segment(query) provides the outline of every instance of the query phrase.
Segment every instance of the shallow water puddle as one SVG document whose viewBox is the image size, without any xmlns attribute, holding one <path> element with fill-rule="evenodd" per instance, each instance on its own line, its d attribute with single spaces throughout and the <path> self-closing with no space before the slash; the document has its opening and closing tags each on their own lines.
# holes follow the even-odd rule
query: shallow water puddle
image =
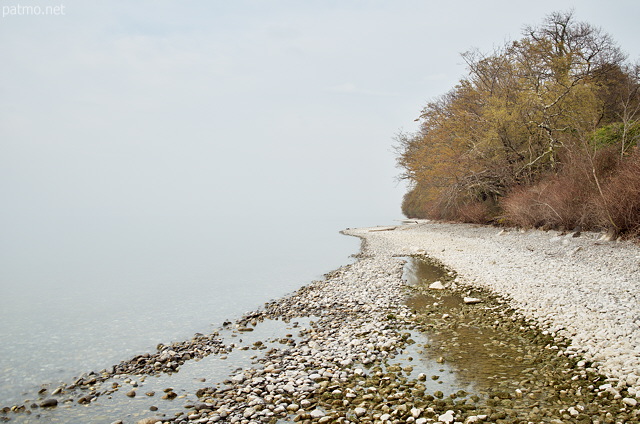
<svg viewBox="0 0 640 424">
<path fill-rule="evenodd" d="M 528 366 L 524 360 L 525 350 L 521 345 L 521 341 L 498 327 L 493 329 L 492 322 L 483 322 L 465 315 L 465 308 L 487 308 L 487 304 L 465 305 L 462 296 L 449 290 L 436 290 L 427 288 L 432 282 L 450 280 L 451 276 L 447 270 L 438 264 L 416 257 L 407 257 L 403 277 L 414 290 L 405 303 L 423 318 L 430 328 L 424 336 L 427 340 L 418 352 L 423 363 L 436 363 L 430 369 L 442 368 L 438 362 L 442 362 L 453 371 L 457 384 L 474 387 L 477 392 L 493 388 L 499 383 L 519 382 L 523 377 L 523 372 Z"/>
<path fill-rule="evenodd" d="M 431 339 L 424 333 L 416 331 L 412 331 L 409 338 L 413 343 L 408 344 L 402 352 L 389 361 L 389 366 L 397 365 L 403 369 L 406 376 L 411 379 L 418 379 L 420 374 L 424 374 L 425 379 L 421 382 L 426 388 L 426 392 L 431 393 L 438 391 L 449 393 L 454 393 L 462 390 L 469 391 L 473 388 L 470 384 L 470 382 L 463 379 L 450 364 L 438 362 L 438 359 L 428 354 L 428 349 L 424 346 L 431 346 Z"/>
<path fill-rule="evenodd" d="M 173 418 L 178 413 L 185 413 L 185 405 L 199 402 L 196 393 L 199 389 L 221 385 L 241 368 L 262 367 L 257 362 L 269 348 L 282 348 L 282 343 L 290 339 L 298 340 L 297 335 L 302 328 L 310 326 L 310 318 L 302 318 L 288 323 L 280 320 L 264 320 L 251 327 L 252 331 L 240 331 L 230 328 L 221 330 L 220 335 L 226 346 L 234 346 L 229 353 L 220 355 L 212 354 L 200 360 L 191 360 L 184 363 L 176 373 L 156 376 L 120 375 L 104 382 L 98 390 L 103 391 L 114 383 L 119 383 L 119 389 L 111 395 L 104 395 L 87 405 L 79 405 L 75 400 L 78 396 L 74 396 L 74 402 L 63 402 L 71 396 L 58 396 L 59 406 L 54 408 L 36 408 L 31 410 L 31 414 L 23 413 L 11 413 L 6 416 L 16 423 L 52 423 L 69 424 L 81 422 L 100 424 L 109 424 L 118 419 L 131 423 L 146 417 Z M 171 400 L 161 398 L 169 387 L 177 396 Z M 134 397 L 126 396 L 132 389 L 136 393 Z"/>
</svg>

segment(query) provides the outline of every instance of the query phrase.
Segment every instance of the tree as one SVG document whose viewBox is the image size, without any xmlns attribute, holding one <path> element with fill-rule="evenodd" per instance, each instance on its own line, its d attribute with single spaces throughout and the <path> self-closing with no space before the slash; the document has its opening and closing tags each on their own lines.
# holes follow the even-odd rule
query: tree
<svg viewBox="0 0 640 424">
<path fill-rule="evenodd" d="M 464 215 L 463 211 L 479 204 L 496 215 L 497 205 L 517 187 L 534 185 L 550 176 L 562 173 L 570 164 L 585 163 L 589 181 L 596 186 L 601 176 L 596 169 L 599 160 L 595 155 L 606 136 L 615 139 L 622 157 L 635 145 L 640 134 L 638 88 L 638 68 L 623 64 L 625 57 L 609 36 L 593 26 L 575 20 L 572 12 L 559 12 L 549 15 L 540 26 L 525 28 L 522 38 L 486 55 L 474 49 L 463 54 L 469 73 L 449 92 L 426 105 L 420 115 L 420 130 L 414 134 L 400 134 L 396 139 L 398 165 L 403 171 L 400 178 L 409 180 L 411 189 L 405 198 L 406 213 L 434 217 L 455 218 Z"/>
</svg>

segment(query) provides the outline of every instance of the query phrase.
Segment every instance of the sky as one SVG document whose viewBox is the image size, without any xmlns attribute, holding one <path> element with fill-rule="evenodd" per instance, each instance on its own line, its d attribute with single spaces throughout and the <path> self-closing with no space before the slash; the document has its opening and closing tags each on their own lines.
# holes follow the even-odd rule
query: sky
<svg viewBox="0 0 640 424">
<path fill-rule="evenodd" d="M 360 0 L 322 1 L 179 1 L 0 0 L 3 15 L 0 21 L 0 217 L 4 233 L 14 228 L 44 228 L 63 224 L 72 227 L 79 222 L 154 221 L 172 223 L 177 220 L 238 219 L 311 216 L 348 219 L 355 225 L 385 224 L 401 216 L 400 204 L 405 188 L 397 179 L 392 139 L 400 131 L 415 131 L 418 113 L 427 102 L 451 89 L 466 71 L 459 54 L 474 47 L 486 52 L 520 36 L 523 25 L 536 25 L 550 12 L 574 9 L 576 18 L 604 28 L 634 60 L 640 60 L 639 1 L 513 1 L 364 1 Z M 26 6 L 58 11 L 48 15 L 30 13 Z"/>
</svg>

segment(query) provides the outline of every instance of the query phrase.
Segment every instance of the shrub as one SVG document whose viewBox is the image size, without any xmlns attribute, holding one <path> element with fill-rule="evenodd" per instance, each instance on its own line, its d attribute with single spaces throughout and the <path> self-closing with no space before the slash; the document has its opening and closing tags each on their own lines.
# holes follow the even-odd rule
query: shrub
<svg viewBox="0 0 640 424">
<path fill-rule="evenodd" d="M 602 193 L 594 199 L 599 212 L 598 216 L 600 225 L 612 229 L 617 233 L 636 237 L 640 236 L 640 151 L 636 147 L 633 153 L 623 160 L 616 173 L 606 180 L 602 185 Z"/>
<path fill-rule="evenodd" d="M 507 221 L 515 225 L 525 227 L 544 227 L 569 229 L 579 226 L 587 228 L 593 225 L 593 220 L 589 217 L 594 214 L 589 212 L 589 200 L 593 193 L 594 187 L 592 182 L 584 178 L 575 178 L 569 175 L 553 175 L 532 187 L 520 187 L 514 190 L 502 200 L 501 204 Z"/>
<path fill-rule="evenodd" d="M 489 202 L 473 201 L 461 206 L 457 210 L 459 216 L 459 220 L 463 222 L 481 224 L 485 224 L 493 221 L 495 212 Z"/>
</svg>

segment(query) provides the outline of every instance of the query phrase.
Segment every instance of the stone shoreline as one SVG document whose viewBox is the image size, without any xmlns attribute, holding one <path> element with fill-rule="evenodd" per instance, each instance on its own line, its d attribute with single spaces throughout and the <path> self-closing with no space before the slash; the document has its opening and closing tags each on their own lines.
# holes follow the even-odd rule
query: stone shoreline
<svg viewBox="0 0 640 424">
<path fill-rule="evenodd" d="M 557 232 L 504 230 L 483 226 L 426 222 L 398 227 L 396 231 L 372 232 L 365 235 L 372 248 L 400 255 L 420 253 L 425 254 L 454 268 L 464 283 L 486 288 L 508 299 L 511 305 L 545 329 L 572 341 L 569 350 L 595 363 L 599 371 L 618 380 L 618 388 L 629 387 L 632 392 L 640 390 L 640 247 L 630 242 L 608 241 L 605 235 L 593 233 L 561 233 Z M 353 230 L 351 234 L 360 235 L 369 230 Z"/>
<path fill-rule="evenodd" d="M 225 382 L 197 391 L 198 401 L 186 405 L 186 412 L 174 418 L 151 416 L 139 423 L 330 423 L 468 423 L 564 422 L 589 423 L 640 422 L 640 412 L 637 407 L 638 370 L 632 336 L 638 333 L 619 334 L 621 323 L 609 330 L 612 346 L 628 346 L 627 350 L 618 349 L 599 356 L 599 331 L 589 339 L 585 334 L 597 327 L 579 327 L 583 321 L 570 313 L 592 308 L 601 295 L 621 283 L 629 284 L 624 295 L 633 298 L 635 265 L 627 260 L 640 252 L 636 246 L 611 242 L 597 242 L 593 236 L 576 238 L 547 233 L 500 232 L 496 228 L 422 222 L 414 225 L 347 230 L 343 233 L 363 239 L 362 250 L 355 263 L 343 267 L 281 299 L 269 303 L 234 322 L 238 333 L 260 327 L 262 321 L 311 318 L 311 323 L 296 335 L 284 334 L 277 347 L 258 341 L 252 346 L 263 353 L 250 368 L 240 369 Z M 118 366 L 101 377 L 123 372 L 150 374 L 177 370 L 181 363 L 200 354 L 225 354 L 235 347 L 225 345 L 215 333 L 173 346 L 160 346 L 157 354 L 139 356 Z M 460 370 L 461 375 L 481 374 L 482 360 L 506 369 L 517 363 L 517 374 L 488 376 L 489 383 L 468 393 L 462 390 L 448 392 L 437 389 L 443 375 L 416 373 L 412 364 L 398 359 L 414 346 L 418 333 L 430 339 L 415 352 Z M 406 255 L 433 257 L 452 270 L 438 289 L 408 287 L 402 277 Z M 596 262 L 600 268 L 594 278 L 615 271 L 614 283 L 601 283 L 592 298 L 583 290 L 575 294 L 575 286 L 583 288 L 585 277 L 575 273 Z M 417 311 L 406 306 L 407 296 L 418 291 L 434 301 Z M 617 309 L 607 312 L 619 322 L 628 315 L 627 304 L 617 298 Z M 445 304 L 452 297 L 476 299 L 452 309 Z M 485 334 L 478 345 L 469 344 L 464 335 Z M 545 265 L 560 267 L 552 276 L 545 275 Z M 611 264 L 602 257 L 602 251 L 615 252 Z M 579 304 L 572 309 L 564 298 L 572 298 Z M 617 264 L 627 261 L 620 270 Z"/>
<path fill-rule="evenodd" d="M 268 423 L 296 422 L 309 423 L 469 423 L 562 422 L 593 423 L 640 422 L 633 376 L 627 369 L 615 373 L 596 358 L 583 356 L 589 350 L 577 348 L 567 328 L 550 319 L 550 310 L 521 308 L 532 303 L 523 302 L 504 286 L 488 284 L 445 254 L 449 250 L 473 258 L 472 263 L 480 264 L 481 274 L 491 269 L 490 282 L 502 270 L 498 258 L 515 262 L 519 259 L 504 255 L 504 249 L 516 255 L 521 244 L 530 253 L 534 237 L 516 232 L 499 235 L 495 228 L 423 223 L 398 227 L 345 230 L 345 234 L 363 238 L 363 246 L 356 262 L 328 274 L 326 280 L 315 282 L 251 315 L 253 319 L 293 319 L 312 316 L 314 321 L 283 349 L 271 349 L 255 368 L 241 370 L 221 387 L 214 387 L 199 393 L 200 403 L 193 405 L 186 417 L 179 417 L 171 421 L 184 424 L 191 422 Z M 526 365 L 518 379 L 499 382 L 497 375 L 495 385 L 472 394 L 461 391 L 447 393 L 427 387 L 427 375 L 412 375 L 412 366 L 403 367 L 395 360 L 413 341 L 410 332 L 421 331 L 427 335 L 452 337 L 460 326 L 466 326 L 474 331 L 495 331 L 505 340 L 492 340 L 493 344 L 510 347 L 520 357 L 503 359 L 507 364 L 519 361 Z M 404 255 L 427 255 L 462 273 L 453 275 L 434 296 L 472 294 L 483 302 L 465 305 L 454 312 L 442 309 L 443 302 L 436 302 L 424 311 L 412 311 L 405 304 L 409 288 L 402 279 Z M 633 254 L 638 253 L 636 246 L 596 242 L 589 238 L 577 239 L 572 236 L 560 239 L 555 255 L 560 256 L 563 251 L 570 260 L 590 244 Z M 445 356 L 434 360 L 456 362 L 461 344 L 444 342 L 438 347 Z M 503 250 L 481 241 L 488 236 L 495 236 Z M 534 233 L 539 244 L 558 235 Z M 486 248 L 494 259 L 482 266 Z M 572 269 L 567 269 L 563 278 L 571 278 Z M 520 277 L 509 274 L 515 286 Z M 551 248 L 544 251 L 544 257 L 550 256 Z"/>
</svg>

